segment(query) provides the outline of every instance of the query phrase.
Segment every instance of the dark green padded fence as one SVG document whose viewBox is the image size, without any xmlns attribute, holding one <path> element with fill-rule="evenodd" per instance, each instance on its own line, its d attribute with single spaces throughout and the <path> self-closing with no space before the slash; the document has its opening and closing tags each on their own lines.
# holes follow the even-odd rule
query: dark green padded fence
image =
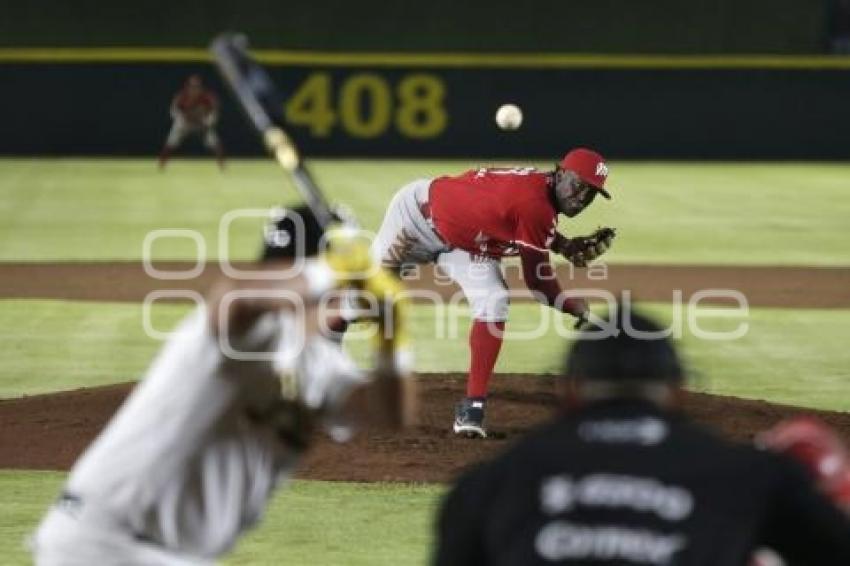
<svg viewBox="0 0 850 566">
<path fill-rule="evenodd" d="M 828 0 L 531 0 L 526 2 L 490 0 L 432 0 L 413 2 L 402 0 L 209 0 L 205 1 L 151 0 L 130 2 L 95 0 L 1 0 L 0 5 L 0 45 L 9 46 L 203 46 L 214 33 L 230 28 L 249 32 L 259 47 L 331 50 L 436 51 L 542 51 L 600 53 L 818 53 L 824 51 Z"/>
<path fill-rule="evenodd" d="M 271 71 L 287 97 L 285 112 L 288 126 L 308 155 L 493 157 L 500 156 L 556 156 L 573 145 L 588 144 L 614 157 L 723 159 L 850 158 L 850 68 L 826 65 L 834 60 L 820 59 L 718 60 L 716 65 L 613 58 L 592 66 L 568 64 L 537 68 L 525 66 L 451 65 L 438 61 L 414 64 L 347 64 L 309 63 L 272 65 Z M 201 58 L 196 62 L 119 62 L 29 63 L 0 61 L 0 121 L 3 125 L 0 147 L 1 154 L 153 154 L 158 150 L 169 127 L 168 103 L 189 72 L 201 72 L 222 95 L 224 91 L 211 66 Z M 243 123 L 234 103 L 223 95 L 221 134 L 231 153 L 249 155 L 261 152 L 259 143 Z M 506 133 L 496 130 L 492 117 L 497 106 L 509 100 L 523 106 L 527 120 L 519 132 Z"/>
</svg>

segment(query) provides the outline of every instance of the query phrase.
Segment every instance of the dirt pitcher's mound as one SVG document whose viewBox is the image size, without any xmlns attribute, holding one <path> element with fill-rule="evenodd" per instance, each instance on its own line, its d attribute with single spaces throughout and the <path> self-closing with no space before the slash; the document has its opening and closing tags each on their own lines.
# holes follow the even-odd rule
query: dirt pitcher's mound
<svg viewBox="0 0 850 566">
<path fill-rule="evenodd" d="M 458 374 L 433 374 L 420 376 L 421 412 L 419 425 L 405 432 L 394 434 L 363 432 L 348 444 L 336 444 L 322 436 L 302 466 L 298 477 L 331 480 L 441 482 L 449 480 L 466 467 L 501 450 L 536 425 L 552 416 L 557 406 L 552 378 L 532 375 L 499 375 L 495 377 L 491 403 L 488 407 L 488 425 L 492 437 L 482 441 L 456 438 L 450 431 L 454 403 L 463 395 L 465 376 Z M 94 437 L 125 397 L 132 384 L 112 386 L 0 401 L 0 468 L 39 469 L 68 469 L 77 456 Z M 812 411 L 762 402 L 694 393 L 686 409 L 698 421 L 712 426 L 731 438 L 747 442 L 757 432 L 788 416 Z M 850 438 L 850 413 L 815 412 L 846 438 Z"/>
</svg>

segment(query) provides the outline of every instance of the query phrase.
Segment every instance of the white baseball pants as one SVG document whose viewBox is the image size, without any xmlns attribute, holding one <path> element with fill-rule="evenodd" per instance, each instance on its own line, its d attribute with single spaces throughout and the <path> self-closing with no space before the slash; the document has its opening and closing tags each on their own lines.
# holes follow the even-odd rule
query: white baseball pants
<svg viewBox="0 0 850 566">
<path fill-rule="evenodd" d="M 485 256 L 476 256 L 464 250 L 452 249 L 442 241 L 421 211 L 421 205 L 428 202 L 431 179 L 421 179 L 402 187 L 391 200 L 372 247 L 373 256 L 385 266 L 403 271 L 406 265 L 430 263 L 436 264 L 442 272 L 460 286 L 469 304 L 474 319 L 487 322 L 499 322 L 507 320 L 509 301 L 509 293 L 504 277 L 500 260 Z"/>
</svg>

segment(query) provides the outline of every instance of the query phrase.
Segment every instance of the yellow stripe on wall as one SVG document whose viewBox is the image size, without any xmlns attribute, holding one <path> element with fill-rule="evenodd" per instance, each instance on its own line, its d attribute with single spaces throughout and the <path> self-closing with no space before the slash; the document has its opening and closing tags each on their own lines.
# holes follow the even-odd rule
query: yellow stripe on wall
<svg viewBox="0 0 850 566">
<path fill-rule="evenodd" d="M 701 56 L 561 54 L 546 53 L 532 54 L 502 53 L 397 53 L 359 52 L 343 53 L 313 51 L 255 50 L 258 61 L 271 65 L 347 67 L 378 67 L 493 68 L 563 69 L 573 68 L 620 69 L 797 69 L 801 70 L 838 69 L 850 69 L 850 56 L 791 56 L 777 55 Z M 0 48 L 0 63 L 210 63 L 212 58 L 207 50 L 198 48 Z"/>
<path fill-rule="evenodd" d="M 7 63 L 98 63 L 129 62 L 133 63 L 164 62 L 182 63 L 191 62 L 210 62 L 211 58 L 207 50 L 194 48 L 0 48 L 0 62 Z"/>
</svg>

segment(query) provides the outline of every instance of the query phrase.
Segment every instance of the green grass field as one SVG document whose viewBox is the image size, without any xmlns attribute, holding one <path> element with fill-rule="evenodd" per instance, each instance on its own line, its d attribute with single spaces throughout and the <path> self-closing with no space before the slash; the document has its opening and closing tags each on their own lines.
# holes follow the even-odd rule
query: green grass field
<svg viewBox="0 0 850 566">
<path fill-rule="evenodd" d="M 276 494 L 259 528 L 242 540 L 223 564 L 284 565 L 340 564 L 362 566 L 422 564 L 426 561 L 432 535 L 433 517 L 444 487 L 428 485 L 360 484 L 336 482 L 297 481 Z M 0 490 L 3 494 L 3 512 L 0 516 L 0 554 L 3 564 L 27 564 L 29 558 L 24 542 L 60 490 L 64 474 L 53 472 L 22 472 L 0 471 Z"/>
<path fill-rule="evenodd" d="M 586 213 L 563 228 L 574 235 L 602 225 L 617 225 L 620 235 L 608 258 L 613 263 L 797 265 L 850 266 L 847 186 L 850 164 L 761 164 L 613 163 L 610 183 L 615 200 L 598 200 Z M 139 260 L 145 235 L 155 229 L 190 229 L 202 235 L 205 258 L 221 257 L 217 228 L 224 213 L 241 208 L 264 210 L 273 205 L 298 200 L 278 169 L 266 160 L 237 161 L 222 175 L 211 161 L 177 160 L 165 174 L 158 173 L 153 160 L 0 159 L 0 261 Z M 226 564 L 422 564 L 428 555 L 430 523 L 442 487 L 298 482 L 276 497 L 261 528 L 244 540 Z M 850 322 L 850 310 L 778 309 L 752 309 L 746 336 L 731 342 L 706 342 L 685 331 L 681 341 L 683 354 L 694 372 L 694 389 L 850 412 L 850 353 L 845 344 Z M 126 304 L 0 299 L 0 398 L 132 380 L 142 373 L 160 344 L 143 333 L 140 305 Z M 367 228 L 376 228 L 392 192 L 408 181 L 495 163 L 464 161 L 378 161 L 324 160 L 315 162 L 315 175 L 335 200 L 351 206 Z M 27 562 L 21 542 L 57 492 L 63 475 L 43 472 L 0 472 L 5 511 L 0 517 L 0 563 L 18 564 Z M 455 335 L 450 325 L 438 333 L 434 307 L 418 306 L 412 311 L 419 371 L 465 371 L 467 363 L 465 308 L 457 310 Z M 550 373 L 559 369 L 566 342 L 551 328 L 533 340 L 508 339 L 496 370 L 502 372 Z M 258 248 L 260 218 L 234 222 L 226 252 L 236 259 L 251 259 Z M 510 332 L 529 333 L 539 326 L 541 309 L 528 303 L 512 306 Z M 193 259 L 195 246 L 187 239 L 160 240 L 152 249 L 155 259 Z M 152 311 L 154 327 L 165 331 L 185 314 L 187 306 L 157 304 Z M 654 304 L 645 307 L 663 321 L 672 320 L 671 306 Z M 731 330 L 740 320 L 706 320 L 705 328 Z M 350 340 L 349 347 L 362 360 L 364 341 Z"/>
<path fill-rule="evenodd" d="M 695 337 L 685 324 L 681 341 L 683 353 L 695 372 L 693 386 L 700 390 L 825 409 L 850 410 L 850 352 L 846 347 L 846 330 L 850 325 L 850 310 L 786 309 L 753 309 L 747 319 L 700 318 L 699 327 L 716 332 L 734 330 L 742 321 L 750 325 L 746 335 L 733 341 L 706 341 Z M 9 322 L 0 329 L 0 358 L 5 360 L 0 380 L 0 398 L 134 380 L 140 376 L 160 345 L 142 331 L 141 306 L 132 304 L 0 300 L 0 319 Z M 497 372 L 553 373 L 559 371 L 570 330 L 569 318 L 531 303 L 512 305 L 507 339 L 497 367 Z M 417 355 L 417 370 L 423 372 L 466 371 L 468 362 L 466 339 L 469 321 L 466 307 L 438 311 L 431 305 L 414 306 L 411 319 Z M 166 332 L 188 309 L 187 305 L 154 305 L 152 320 L 154 328 Z M 351 350 L 364 364 L 368 338 L 351 335 L 348 341 Z M 646 309 L 668 325 L 674 313 L 670 305 L 652 304 Z M 701 309 L 706 316 L 718 309 Z"/>
<path fill-rule="evenodd" d="M 600 224 L 619 227 L 619 237 L 610 255 L 610 262 L 748 264 L 850 265 L 846 219 L 850 214 L 850 201 L 845 196 L 850 164 L 763 164 L 613 163 L 610 183 L 615 199 L 599 201 L 564 228 L 573 233 L 589 232 Z M 197 231 L 205 241 L 207 257 L 219 257 L 218 224 L 223 214 L 234 209 L 261 209 L 298 199 L 280 171 L 269 160 L 235 161 L 224 175 L 209 160 L 177 160 L 165 174 L 157 171 L 154 160 L 90 160 L 0 159 L 0 260 L 140 259 L 145 235 L 155 229 L 188 229 Z M 316 176 L 333 200 L 350 205 L 367 228 L 376 229 L 392 192 L 411 180 L 455 172 L 492 163 L 467 161 L 379 161 L 319 160 L 314 163 Z M 251 259 L 257 250 L 258 219 L 236 222 L 230 232 L 228 254 L 239 259 Z M 153 246 L 154 257 L 161 259 L 195 258 L 195 245 L 185 238 L 172 238 Z"/>
</svg>

